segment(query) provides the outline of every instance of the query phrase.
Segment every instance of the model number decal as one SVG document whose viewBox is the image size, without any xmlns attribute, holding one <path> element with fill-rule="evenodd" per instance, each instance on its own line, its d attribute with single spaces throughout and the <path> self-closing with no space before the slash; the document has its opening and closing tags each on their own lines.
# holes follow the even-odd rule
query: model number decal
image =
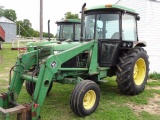
<svg viewBox="0 0 160 120">
<path fill-rule="evenodd" d="M 56 61 L 54 61 L 51 63 L 51 67 L 54 68 L 56 65 Z"/>
</svg>

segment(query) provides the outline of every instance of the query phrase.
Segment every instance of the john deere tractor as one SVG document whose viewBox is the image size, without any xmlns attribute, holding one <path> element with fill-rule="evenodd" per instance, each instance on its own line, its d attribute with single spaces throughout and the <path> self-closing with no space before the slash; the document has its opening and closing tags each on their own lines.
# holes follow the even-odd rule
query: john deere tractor
<svg viewBox="0 0 160 120">
<path fill-rule="evenodd" d="M 57 26 L 57 40 L 62 41 L 66 40 L 79 41 L 80 37 L 80 32 L 81 24 L 80 26 L 81 22 L 81 21 L 77 19 L 66 19 L 64 20 L 58 21 L 56 22 Z"/>
<path fill-rule="evenodd" d="M 63 19 L 65 20 L 56 21 L 57 27 L 56 40 L 52 40 L 50 37 L 50 20 L 48 20 L 48 38 L 49 36 L 48 40 L 40 40 L 37 42 L 30 42 L 26 45 L 29 46 L 38 46 L 46 44 L 55 42 L 60 41 L 67 41 L 65 40 L 72 41 L 78 41 L 80 38 L 80 28 L 81 20 L 75 19 Z"/>
<path fill-rule="evenodd" d="M 61 41 L 37 46 L 33 49 L 22 55 L 18 58 L 16 64 L 12 67 L 11 72 L 13 75 L 10 80 L 8 92 L 0 95 L 0 112 L 3 119 L 8 120 L 13 113 L 18 115 L 17 119 L 30 120 L 38 120 L 40 117 L 40 111 L 45 99 L 46 95 L 52 87 L 52 82 L 67 83 L 75 83 L 77 84 L 71 94 L 70 103 L 71 108 L 77 116 L 87 116 L 93 113 L 98 106 L 100 98 L 100 89 L 97 83 L 101 81 L 108 76 L 116 75 L 118 87 L 122 93 L 129 95 L 137 95 L 143 91 L 148 78 L 149 64 L 147 52 L 143 48 L 147 44 L 144 42 L 140 42 L 138 38 L 137 29 L 137 22 L 140 18 L 134 10 L 117 5 L 110 5 L 110 4 L 98 6 L 90 8 L 85 8 L 86 3 L 82 6 L 81 27 L 81 33 L 80 40 L 76 42 L 68 41 Z M 30 91 L 32 98 L 32 102 L 29 104 L 20 105 L 16 102 L 24 81 L 31 83 L 34 83 L 34 86 L 27 87 Z M 27 46 L 29 47 L 33 48 L 33 46 Z"/>
</svg>

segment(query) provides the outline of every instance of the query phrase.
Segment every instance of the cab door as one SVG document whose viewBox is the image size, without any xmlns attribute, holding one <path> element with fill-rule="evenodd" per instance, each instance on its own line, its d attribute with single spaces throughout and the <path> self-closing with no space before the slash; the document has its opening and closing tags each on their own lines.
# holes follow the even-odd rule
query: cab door
<svg viewBox="0 0 160 120">
<path fill-rule="evenodd" d="M 120 20 L 120 14 L 118 13 L 110 13 L 106 14 L 106 13 L 104 14 L 97 14 L 96 26 L 95 35 L 96 39 L 98 39 L 98 62 L 100 67 L 108 67 L 112 66 L 115 62 L 114 62 L 117 58 L 118 50 L 120 43 L 121 39 Z"/>
</svg>

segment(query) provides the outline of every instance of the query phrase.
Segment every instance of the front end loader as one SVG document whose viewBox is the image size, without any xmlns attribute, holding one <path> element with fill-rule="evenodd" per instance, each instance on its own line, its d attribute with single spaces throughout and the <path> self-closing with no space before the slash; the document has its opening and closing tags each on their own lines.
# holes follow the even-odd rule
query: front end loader
<svg viewBox="0 0 160 120">
<path fill-rule="evenodd" d="M 100 89 L 97 83 L 98 83 L 108 76 L 117 75 L 117 80 L 118 87 L 122 93 L 129 95 L 137 95 L 143 91 L 148 78 L 149 64 L 147 52 L 142 47 L 146 46 L 145 42 L 141 42 L 138 40 L 137 27 L 137 22 L 140 18 L 134 10 L 117 5 L 105 5 L 89 8 L 85 8 L 86 3 L 82 6 L 81 29 L 81 33 L 80 40 L 76 42 L 68 41 L 63 41 L 52 43 L 38 45 L 33 49 L 18 57 L 16 64 L 12 68 L 10 73 L 14 73 L 10 79 L 8 92 L 0 94 L 0 114 L 4 120 L 9 120 L 9 117 L 13 114 L 17 114 L 17 120 L 36 120 L 40 119 L 40 111 L 46 96 L 52 87 L 52 82 L 67 83 L 73 83 L 77 84 L 71 94 L 70 104 L 71 108 L 76 115 L 84 117 L 93 113 L 98 106 L 100 98 Z M 26 86 L 27 91 L 32 97 L 32 102 L 28 104 L 20 105 L 17 102 L 18 96 L 24 82 L 28 82 Z"/>
</svg>

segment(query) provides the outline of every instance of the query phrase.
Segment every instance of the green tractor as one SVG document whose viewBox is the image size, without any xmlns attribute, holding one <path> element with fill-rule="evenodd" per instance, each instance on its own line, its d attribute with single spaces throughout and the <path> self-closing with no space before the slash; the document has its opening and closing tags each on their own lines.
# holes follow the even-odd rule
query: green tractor
<svg viewBox="0 0 160 120">
<path fill-rule="evenodd" d="M 142 47 L 146 46 L 145 42 L 141 42 L 138 40 L 137 29 L 137 22 L 140 18 L 134 10 L 117 5 L 106 5 L 98 6 L 86 9 L 85 4 L 82 6 L 81 33 L 80 40 L 76 42 L 68 41 L 63 41 L 36 46 L 33 50 L 29 51 L 23 55 L 19 56 L 15 65 L 10 71 L 13 71 L 13 75 L 10 80 L 8 92 L 0 95 L 0 112 L 4 120 L 8 120 L 11 114 L 17 114 L 17 119 L 21 118 L 24 120 L 38 120 L 40 117 L 40 111 L 47 94 L 52 87 L 52 82 L 67 83 L 77 83 L 71 95 L 70 104 L 72 111 L 78 116 L 87 116 L 93 113 L 98 106 L 100 98 L 100 89 L 97 83 L 101 81 L 108 76 L 117 75 L 117 80 L 118 87 L 122 93 L 129 95 L 136 95 L 140 93 L 145 89 L 145 85 L 147 81 L 149 69 L 149 64 L 147 52 Z M 30 92 L 32 96 L 32 101 L 30 104 L 20 105 L 16 102 L 24 81 L 28 82 L 35 85 Z"/>
<path fill-rule="evenodd" d="M 50 37 L 50 19 L 48 22 L 48 40 L 40 40 L 37 42 L 28 42 L 27 44 L 27 48 L 30 48 L 26 51 L 30 52 L 29 51 L 35 50 L 33 49 L 37 46 L 40 46 L 45 44 L 52 43 L 60 41 L 79 41 L 80 37 L 80 36 L 81 20 L 75 19 L 64 19 L 66 20 L 61 20 L 56 22 L 57 26 L 57 29 L 56 40 L 52 40 Z M 30 47 L 33 46 L 32 48 Z"/>
<path fill-rule="evenodd" d="M 66 19 L 64 20 L 56 21 L 57 27 L 57 36 L 56 40 L 50 40 L 50 21 L 48 21 L 48 34 L 49 32 L 48 38 L 49 36 L 48 40 L 36 42 L 31 42 L 27 43 L 27 51 L 30 52 L 35 50 L 39 46 L 41 46 L 45 44 L 56 43 L 64 41 L 75 41 L 73 42 L 79 41 L 80 37 L 81 20 L 75 19 Z M 32 96 L 33 93 L 35 88 L 35 83 L 33 82 L 26 81 L 25 84 L 26 90 L 28 94 Z M 29 69 L 30 74 L 32 74 L 34 72 L 35 68 L 34 67 L 31 69 Z M 49 88 L 47 93 L 49 93 L 52 87 L 53 81 Z"/>
<path fill-rule="evenodd" d="M 59 21 L 56 22 L 57 26 L 57 40 L 60 41 L 68 40 L 75 41 L 79 41 L 80 37 L 80 36 L 81 20 L 75 19 L 67 19 Z"/>
</svg>

